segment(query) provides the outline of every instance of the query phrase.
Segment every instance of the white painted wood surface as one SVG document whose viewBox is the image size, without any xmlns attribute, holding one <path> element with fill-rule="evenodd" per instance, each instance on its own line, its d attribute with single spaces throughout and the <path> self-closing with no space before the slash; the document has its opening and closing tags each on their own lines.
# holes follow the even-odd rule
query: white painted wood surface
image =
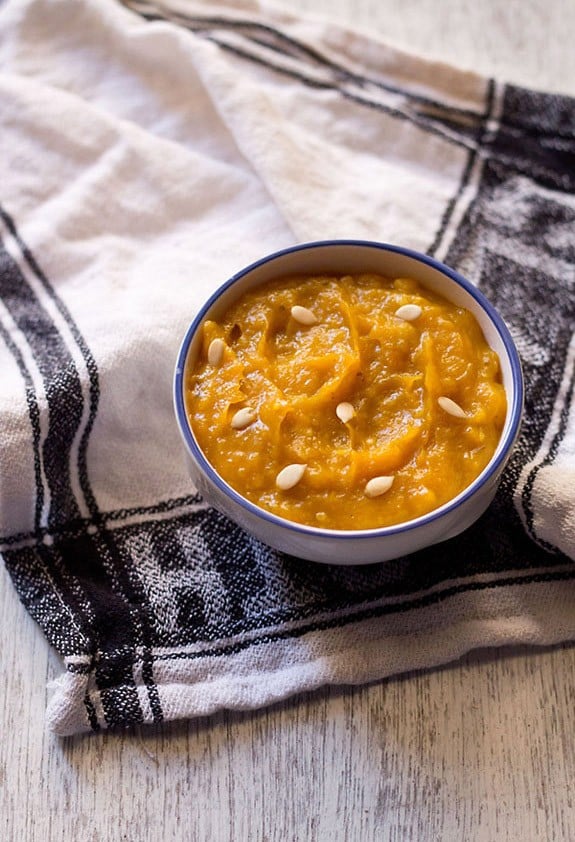
<svg viewBox="0 0 575 842">
<path fill-rule="evenodd" d="M 126 840 L 209 840 L 213 842 L 307 842 L 436 841 L 494 842 L 575 840 L 575 647 L 474 653 L 455 665 L 362 688 L 327 689 L 254 714 L 221 714 L 208 719 L 134 731 L 60 740 L 45 732 L 46 682 L 62 671 L 57 659 L 19 603 L 3 568 L 0 575 L 0 839 L 8 842 Z M 283 0 L 283 5 L 369 29 L 395 45 L 525 85 L 575 95 L 575 1 L 566 0 Z"/>
</svg>

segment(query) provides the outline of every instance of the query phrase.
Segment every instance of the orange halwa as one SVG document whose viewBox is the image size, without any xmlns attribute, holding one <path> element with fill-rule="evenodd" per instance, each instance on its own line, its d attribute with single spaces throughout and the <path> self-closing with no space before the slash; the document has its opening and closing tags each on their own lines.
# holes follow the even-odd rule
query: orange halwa
<svg viewBox="0 0 575 842">
<path fill-rule="evenodd" d="M 433 510 L 462 491 L 487 465 L 497 445 L 507 410 L 498 357 L 488 345 L 474 316 L 410 279 L 364 274 L 356 276 L 291 277 L 279 279 L 243 294 L 219 322 L 204 322 L 201 352 L 187 376 L 187 408 L 192 429 L 207 459 L 228 484 L 256 505 L 292 521 L 335 529 L 361 529 L 385 526 L 406 521 Z M 286 466 L 297 466 L 296 475 L 278 486 L 277 477 Z"/>
</svg>

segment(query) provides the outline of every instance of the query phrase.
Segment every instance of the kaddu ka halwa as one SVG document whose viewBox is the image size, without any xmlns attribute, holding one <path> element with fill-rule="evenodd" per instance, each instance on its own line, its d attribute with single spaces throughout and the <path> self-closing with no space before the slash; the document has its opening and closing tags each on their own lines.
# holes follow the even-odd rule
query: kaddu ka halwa
<svg viewBox="0 0 575 842">
<path fill-rule="evenodd" d="M 367 529 L 397 524 L 427 513 L 456 496 L 479 475 L 495 451 L 507 413 L 498 356 L 488 345 L 474 316 L 411 279 L 365 274 L 354 276 L 291 277 L 279 279 L 245 293 L 218 322 L 207 320 L 202 326 L 202 347 L 187 377 L 186 402 L 190 424 L 201 449 L 218 474 L 241 495 L 264 509 L 294 522 L 338 530 Z"/>
</svg>

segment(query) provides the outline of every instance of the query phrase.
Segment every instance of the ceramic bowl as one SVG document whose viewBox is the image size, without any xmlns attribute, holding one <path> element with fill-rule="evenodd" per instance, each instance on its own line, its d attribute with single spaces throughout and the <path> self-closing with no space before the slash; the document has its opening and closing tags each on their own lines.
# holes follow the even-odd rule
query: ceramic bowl
<svg viewBox="0 0 575 842">
<path fill-rule="evenodd" d="M 338 240 L 303 244 L 274 253 L 243 269 L 227 281 L 209 298 L 193 320 L 184 337 L 177 359 L 174 381 L 175 414 L 184 445 L 191 479 L 205 500 L 264 543 L 283 552 L 312 561 L 346 565 L 380 562 L 400 557 L 453 537 L 467 528 L 484 512 L 492 500 L 519 430 L 523 405 L 523 384 L 519 357 L 507 327 L 495 309 L 473 284 L 445 265 L 427 256 L 402 247 L 376 242 Z M 343 531 L 302 525 L 282 518 L 260 508 L 237 493 L 215 471 L 198 446 L 187 417 L 184 396 L 186 368 L 193 363 L 200 346 L 200 327 L 206 319 L 218 319 L 233 301 L 249 289 L 281 275 L 331 273 L 340 275 L 372 272 L 393 277 L 411 277 L 473 313 L 481 326 L 488 343 L 499 356 L 507 402 L 507 415 L 497 449 L 487 466 L 473 482 L 449 502 L 421 517 L 395 525 L 379 528 Z"/>
</svg>

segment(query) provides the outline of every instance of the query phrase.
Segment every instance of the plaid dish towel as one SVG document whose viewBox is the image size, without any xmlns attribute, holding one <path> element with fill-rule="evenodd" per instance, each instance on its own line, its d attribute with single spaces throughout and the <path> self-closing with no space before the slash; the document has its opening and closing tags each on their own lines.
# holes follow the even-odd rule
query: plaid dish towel
<svg viewBox="0 0 575 842">
<path fill-rule="evenodd" d="M 447 662 L 476 647 L 517 643 L 544 644 L 575 639 L 575 402 L 575 101 L 513 87 L 400 53 L 363 34 L 249 1 L 165 3 L 107 0 L 16 0 L 0 10 L 0 372 L 0 550 L 18 595 L 64 661 L 47 709 L 48 726 L 59 734 L 208 714 L 220 708 L 255 708 L 325 684 L 365 682 Z M 397 561 L 357 568 L 312 564 L 269 550 L 205 505 L 188 481 L 171 405 L 172 370 L 185 328 L 206 296 L 238 269 L 273 250 L 302 241 L 342 237 L 399 243 L 441 258 L 475 282 L 502 312 L 522 353 L 527 393 L 524 428 L 494 504 L 474 527 L 451 541 Z"/>
</svg>

